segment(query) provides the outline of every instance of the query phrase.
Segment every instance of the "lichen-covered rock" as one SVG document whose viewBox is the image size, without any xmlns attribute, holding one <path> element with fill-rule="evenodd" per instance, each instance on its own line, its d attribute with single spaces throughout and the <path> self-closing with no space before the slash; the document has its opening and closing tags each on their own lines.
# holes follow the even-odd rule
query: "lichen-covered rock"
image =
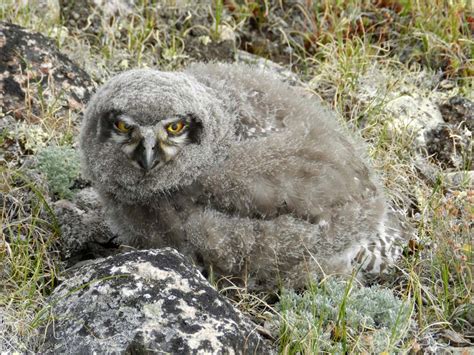
<svg viewBox="0 0 474 355">
<path fill-rule="evenodd" d="M 358 90 L 355 100 L 367 107 L 378 107 L 380 111 L 380 119 L 385 119 L 388 132 L 394 141 L 401 136 L 413 136 L 413 149 L 427 162 L 418 166 L 423 174 L 431 179 L 436 179 L 436 171 L 439 167 L 443 170 L 464 170 L 472 165 L 472 132 L 474 128 L 474 103 L 466 97 L 462 97 L 454 90 L 450 92 L 435 91 L 430 88 L 440 85 L 436 79 L 425 72 L 421 72 L 415 77 L 401 78 L 393 74 L 373 68 L 361 77 L 358 83 Z M 430 163 L 434 167 L 435 175 L 431 174 Z"/>
<path fill-rule="evenodd" d="M 426 132 L 427 148 L 428 153 L 439 163 L 444 167 L 461 169 L 472 166 L 472 133 L 474 129 L 474 103 L 466 98 L 458 96 L 455 96 L 438 106 L 442 116 L 443 123 L 431 130 Z"/>
<path fill-rule="evenodd" d="M 446 102 L 442 103 L 439 107 L 445 122 L 464 127 L 470 130 L 471 132 L 474 131 L 474 103 L 468 99 L 461 96 L 453 96 Z"/>
<path fill-rule="evenodd" d="M 464 98 L 457 98 L 438 106 L 433 100 L 413 93 L 409 95 L 404 95 L 388 102 L 385 108 L 394 118 L 390 123 L 388 127 L 394 137 L 405 131 L 415 135 L 416 150 L 426 151 L 433 161 L 445 168 L 451 168 L 462 169 L 469 165 L 466 159 L 470 159 L 470 147 L 472 143 L 472 113 L 468 109 L 470 101 Z"/>
<path fill-rule="evenodd" d="M 0 22 L 0 116 L 11 114 L 17 119 L 21 119 L 33 123 L 42 119 L 47 114 L 52 114 L 57 117 L 61 117 L 68 110 L 79 113 L 90 96 L 93 86 L 89 75 L 81 69 L 59 51 L 53 41 L 39 33 L 32 32 L 14 24 Z"/>
<path fill-rule="evenodd" d="M 71 140 L 78 128 L 81 113 L 92 92 L 93 84 L 88 74 L 81 69 L 59 51 L 53 41 L 42 35 L 10 23 L 0 22 L 0 165 L 11 167 L 22 166 L 26 156 L 38 153 L 54 138 L 61 137 L 64 141 Z"/>
<path fill-rule="evenodd" d="M 411 95 L 402 95 L 390 101 L 386 104 L 385 109 L 394 119 L 390 123 L 388 127 L 391 133 L 395 136 L 403 131 L 406 131 L 416 136 L 416 142 L 420 148 L 426 145 L 426 133 L 437 128 L 443 121 L 442 116 L 437 106 L 427 98 L 412 93 Z"/>
<path fill-rule="evenodd" d="M 255 330 L 255 326 L 237 311 L 209 285 L 196 269 L 189 264 L 185 258 L 172 249 L 130 252 L 99 260 L 70 271 L 65 280 L 53 293 L 50 299 L 54 321 L 49 325 L 44 346 L 39 350 L 43 353 L 89 354 L 94 353 L 106 354 L 133 353 L 163 353 L 186 354 L 218 353 L 239 354 L 270 353 L 271 349 Z"/>
</svg>

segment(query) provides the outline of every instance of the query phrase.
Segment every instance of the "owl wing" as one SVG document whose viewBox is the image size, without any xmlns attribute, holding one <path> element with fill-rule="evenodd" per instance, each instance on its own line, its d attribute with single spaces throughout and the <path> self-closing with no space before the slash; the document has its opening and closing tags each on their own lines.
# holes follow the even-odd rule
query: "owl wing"
<svg viewBox="0 0 474 355">
<path fill-rule="evenodd" d="M 287 213 L 315 222 L 327 215 L 333 215 L 338 206 L 351 205 L 367 208 L 380 194 L 379 184 L 368 168 L 364 145 L 351 138 L 351 134 L 340 126 L 333 112 L 327 109 L 321 101 L 301 88 L 290 86 L 274 73 L 246 65 L 196 64 L 188 69 L 189 73 L 212 90 L 221 101 L 226 114 L 233 117 L 234 142 L 226 153 L 227 159 L 206 174 L 202 180 L 216 209 L 241 215 L 268 218 Z"/>
<path fill-rule="evenodd" d="M 263 276 L 257 282 L 274 281 L 276 273 L 299 286 L 304 285 L 302 269 L 316 274 L 319 268 L 334 273 L 351 272 L 353 263 L 362 247 L 370 251 L 374 242 L 380 244 L 378 234 L 384 217 L 386 204 L 378 180 L 369 167 L 364 145 L 338 124 L 335 115 L 318 100 L 301 89 L 288 86 L 270 73 L 243 66 L 197 66 L 191 70 L 201 82 L 212 88 L 223 104 L 226 113 L 234 119 L 234 137 L 229 149 L 223 151 L 225 159 L 197 179 L 203 190 L 202 209 L 188 218 L 187 225 L 191 243 L 201 248 L 203 259 L 214 265 L 225 265 L 222 274 L 234 274 L 243 269 Z M 375 269 L 375 257 L 365 261 L 369 267 Z M 244 267 L 247 258 L 254 261 Z M 314 259 L 317 263 L 307 263 Z"/>
<path fill-rule="evenodd" d="M 231 148 L 227 159 L 214 170 L 209 172 L 204 179 L 204 184 L 212 199 L 215 207 L 224 212 L 230 212 L 249 217 L 270 218 L 283 214 L 287 214 L 314 222 L 325 219 L 325 216 L 334 216 L 336 211 L 342 209 L 345 205 L 362 210 L 371 208 L 380 195 L 379 187 L 365 163 L 344 138 L 334 134 L 330 137 L 321 136 L 319 127 L 306 131 L 297 128 L 263 137 L 241 141 Z"/>
</svg>

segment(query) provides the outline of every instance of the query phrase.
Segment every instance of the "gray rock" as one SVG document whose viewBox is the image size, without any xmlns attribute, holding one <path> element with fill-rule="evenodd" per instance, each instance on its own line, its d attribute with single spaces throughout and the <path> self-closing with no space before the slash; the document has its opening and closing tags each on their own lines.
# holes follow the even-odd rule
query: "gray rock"
<svg viewBox="0 0 474 355">
<path fill-rule="evenodd" d="M 66 111 L 70 110 L 76 113 L 80 112 L 90 96 L 93 88 L 92 82 L 88 74 L 81 69 L 59 51 L 53 41 L 39 33 L 33 32 L 13 24 L 0 22 L 0 116 L 10 114 L 16 119 L 24 119 L 31 122 L 37 122 L 45 113 L 45 103 L 55 106 L 55 116 L 60 117 L 67 117 Z"/>
<path fill-rule="evenodd" d="M 446 169 L 464 170 L 472 165 L 472 132 L 474 128 L 474 103 L 467 98 L 454 93 L 444 93 L 433 91 L 427 88 L 435 84 L 435 80 L 425 73 L 420 73 L 418 77 L 404 78 L 396 77 L 390 73 L 372 68 L 358 82 L 358 91 L 355 99 L 366 107 L 379 107 L 381 111 L 381 118 L 386 119 L 388 132 L 395 141 L 400 136 L 412 136 L 415 150 L 421 158 L 426 159 L 422 173 L 426 175 L 431 175 L 431 170 Z"/>
<path fill-rule="evenodd" d="M 0 165 L 5 165 L 11 168 L 19 167 L 25 162 L 25 157 L 36 153 L 45 147 L 51 139 L 51 133 L 45 127 L 51 125 L 44 122 L 54 122 L 55 129 L 59 131 L 72 129 L 71 133 L 78 129 L 78 125 L 82 111 L 92 92 L 93 86 L 90 76 L 58 50 L 54 42 L 50 39 L 39 33 L 31 31 L 10 23 L 0 22 Z"/>
<path fill-rule="evenodd" d="M 460 96 L 454 96 L 438 106 L 442 116 L 444 123 L 426 133 L 427 145 L 427 152 L 440 164 L 444 167 L 450 168 L 463 169 L 472 166 L 472 151 L 473 147 L 472 134 L 474 127 L 474 103 L 468 99 Z"/>
<path fill-rule="evenodd" d="M 385 108 L 394 118 L 388 126 L 392 135 L 395 136 L 405 131 L 416 136 L 416 142 L 419 147 L 426 147 L 426 137 L 427 133 L 435 129 L 444 123 L 441 113 L 436 105 L 427 98 L 413 94 L 400 96 L 390 101 L 386 104 Z"/>
<path fill-rule="evenodd" d="M 126 253 L 93 262 L 87 265 L 70 270 L 65 277 L 65 281 L 56 288 L 49 300 L 55 320 L 47 327 L 45 345 L 39 350 L 43 353 L 91 354 L 154 353 L 194 354 L 213 353 L 239 354 L 270 353 L 272 348 L 255 332 L 256 326 L 244 317 L 222 296 L 214 290 L 193 266 L 175 250 L 169 248 L 161 250 L 148 250 Z"/>
<path fill-rule="evenodd" d="M 468 99 L 464 97 L 460 96 L 453 96 L 448 100 L 440 105 L 439 108 L 442 114 L 444 121 L 451 124 L 461 127 L 466 127 L 470 132 L 474 131 L 474 103 Z"/>
<path fill-rule="evenodd" d="M 462 128 L 451 124 L 441 124 L 434 128 L 425 131 L 425 148 L 431 159 L 441 166 L 443 169 L 452 168 L 459 170 L 463 170 L 467 167 L 471 166 L 472 160 L 472 132 L 466 127 Z"/>
</svg>

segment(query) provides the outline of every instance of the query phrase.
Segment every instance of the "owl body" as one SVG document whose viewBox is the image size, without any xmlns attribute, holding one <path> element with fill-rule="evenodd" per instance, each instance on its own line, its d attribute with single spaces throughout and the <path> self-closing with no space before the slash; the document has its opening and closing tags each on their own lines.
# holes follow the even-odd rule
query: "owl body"
<svg viewBox="0 0 474 355">
<path fill-rule="evenodd" d="M 153 70 L 135 70 L 118 75 L 100 89 L 89 103 L 81 133 L 81 146 L 84 170 L 101 195 L 112 228 L 125 243 L 144 248 L 172 246 L 204 267 L 210 267 L 220 275 L 242 280 L 250 289 L 263 290 L 274 289 L 279 286 L 302 287 L 311 279 L 325 273 L 351 273 L 354 267 L 360 267 L 361 275 L 379 273 L 392 263 L 400 253 L 401 230 L 394 224 L 379 183 L 366 158 L 364 145 L 350 136 L 338 123 L 333 113 L 301 89 L 283 83 L 271 73 L 247 65 L 195 64 L 183 72 L 170 73 Z"/>
</svg>

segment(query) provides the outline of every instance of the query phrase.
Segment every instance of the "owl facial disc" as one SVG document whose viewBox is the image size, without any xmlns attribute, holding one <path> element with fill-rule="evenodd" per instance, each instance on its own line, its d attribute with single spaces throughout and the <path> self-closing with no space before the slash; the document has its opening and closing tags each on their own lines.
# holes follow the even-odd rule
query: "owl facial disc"
<svg viewBox="0 0 474 355">
<path fill-rule="evenodd" d="M 179 153 L 186 145 L 199 142 L 198 138 L 200 131 L 200 124 L 194 120 L 191 116 L 156 119 L 156 123 L 152 125 L 142 125 L 132 117 L 126 114 L 112 112 L 105 116 L 100 128 L 102 139 L 117 145 L 117 148 L 122 152 L 132 165 L 141 170 L 146 174 L 155 168 L 158 168 L 171 161 L 178 158 Z"/>
</svg>

